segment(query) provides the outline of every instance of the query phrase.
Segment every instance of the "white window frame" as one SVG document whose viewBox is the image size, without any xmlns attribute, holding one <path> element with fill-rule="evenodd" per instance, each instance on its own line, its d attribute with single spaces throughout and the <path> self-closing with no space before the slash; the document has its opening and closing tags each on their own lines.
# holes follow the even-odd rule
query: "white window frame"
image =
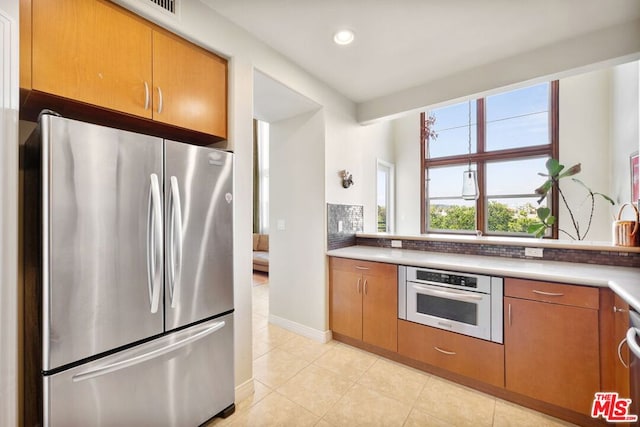
<svg viewBox="0 0 640 427">
<path fill-rule="evenodd" d="M 378 207 L 378 194 L 380 191 L 381 184 L 378 180 L 378 173 L 382 171 L 387 175 L 386 187 L 384 190 L 386 198 L 385 202 L 387 211 L 386 214 L 386 222 L 387 228 L 386 232 L 393 233 L 395 229 L 395 166 L 394 164 L 381 159 L 376 159 L 376 192 L 375 196 L 376 228 L 376 232 L 378 229 L 377 215 Z"/>
</svg>

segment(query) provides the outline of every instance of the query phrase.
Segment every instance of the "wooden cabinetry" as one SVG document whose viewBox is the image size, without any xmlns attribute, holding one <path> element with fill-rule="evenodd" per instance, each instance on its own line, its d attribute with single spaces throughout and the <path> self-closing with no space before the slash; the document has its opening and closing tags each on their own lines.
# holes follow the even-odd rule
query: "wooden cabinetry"
<svg viewBox="0 0 640 427">
<path fill-rule="evenodd" d="M 38 1 L 32 1 L 32 89 L 150 119 L 152 115 L 149 101 L 145 110 L 145 93 L 152 88 L 152 29 L 141 20 L 106 1 L 88 0 Z"/>
<path fill-rule="evenodd" d="M 628 364 L 630 359 L 629 349 L 625 340 L 627 331 L 629 327 L 629 306 L 623 299 L 616 295 L 614 298 L 613 314 L 614 318 L 614 327 L 612 347 L 609 351 L 615 351 L 614 358 L 614 373 L 615 389 L 621 397 L 630 397 L 630 381 Z"/>
<path fill-rule="evenodd" d="M 153 31 L 153 50 L 154 120 L 210 134 L 226 137 L 226 111 L 227 99 L 226 86 L 227 66 L 225 60 L 196 47 L 173 35 L 163 32 Z"/>
<path fill-rule="evenodd" d="M 330 258 L 330 327 L 333 332 L 391 351 L 397 351 L 397 265 L 360 261 L 338 258 Z"/>
<path fill-rule="evenodd" d="M 25 17 L 21 22 L 21 88 L 53 95 L 141 118 L 207 134 L 223 139 L 227 138 L 227 61 L 168 32 L 105 0 L 21 0 L 21 10 Z"/>
<path fill-rule="evenodd" d="M 505 279 L 505 383 L 508 390 L 584 414 L 589 415 L 595 392 L 600 391 L 599 312 L 599 293 L 597 288 L 593 288 L 517 279 Z"/>
<path fill-rule="evenodd" d="M 398 354 L 471 378 L 499 387 L 504 387 L 504 346 L 499 344 L 402 320 L 398 320 Z"/>
</svg>

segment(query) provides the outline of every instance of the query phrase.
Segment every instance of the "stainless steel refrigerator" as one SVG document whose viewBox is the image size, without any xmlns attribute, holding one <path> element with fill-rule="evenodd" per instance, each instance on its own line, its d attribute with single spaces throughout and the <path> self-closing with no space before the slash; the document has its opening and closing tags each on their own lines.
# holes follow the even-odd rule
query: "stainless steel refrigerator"
<svg viewBox="0 0 640 427">
<path fill-rule="evenodd" d="M 25 425 L 74 426 L 198 426 L 216 415 L 234 412 L 232 231 L 233 157 L 231 153 L 80 122 L 44 113 L 26 145 L 24 154 L 25 187 Z"/>
</svg>

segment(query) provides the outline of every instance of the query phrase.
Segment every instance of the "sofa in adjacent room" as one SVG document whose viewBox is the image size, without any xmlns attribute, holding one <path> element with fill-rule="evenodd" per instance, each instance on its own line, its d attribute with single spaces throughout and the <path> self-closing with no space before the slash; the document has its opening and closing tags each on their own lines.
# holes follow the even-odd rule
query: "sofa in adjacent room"
<svg viewBox="0 0 640 427">
<path fill-rule="evenodd" d="M 263 234 L 253 233 L 253 270 L 256 271 L 267 272 L 268 274 L 269 268 L 269 234 Z"/>
</svg>

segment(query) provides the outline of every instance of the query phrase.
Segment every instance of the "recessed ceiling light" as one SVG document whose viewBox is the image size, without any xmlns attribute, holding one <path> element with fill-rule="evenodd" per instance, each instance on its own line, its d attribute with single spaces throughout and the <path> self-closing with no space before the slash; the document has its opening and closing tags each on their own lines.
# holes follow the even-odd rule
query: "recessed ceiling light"
<svg viewBox="0 0 640 427">
<path fill-rule="evenodd" d="M 353 42 L 355 36 L 353 31 L 346 29 L 338 31 L 334 35 L 334 41 L 336 44 L 343 45 L 347 45 Z"/>
</svg>

